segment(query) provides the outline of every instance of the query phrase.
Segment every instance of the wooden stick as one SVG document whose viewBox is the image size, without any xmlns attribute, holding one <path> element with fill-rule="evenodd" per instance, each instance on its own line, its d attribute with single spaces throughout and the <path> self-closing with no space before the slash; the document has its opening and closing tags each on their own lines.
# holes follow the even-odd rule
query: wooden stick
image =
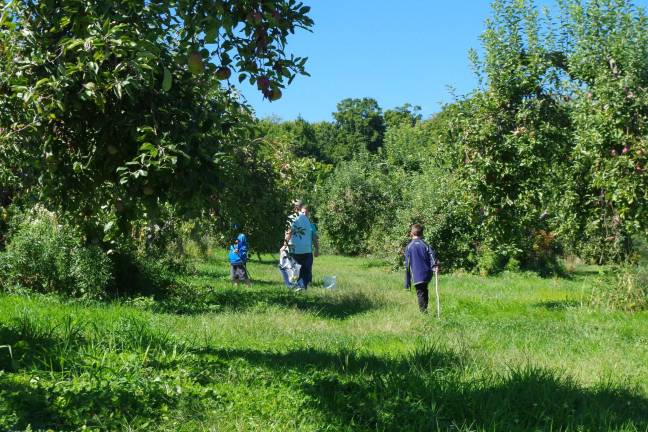
<svg viewBox="0 0 648 432">
<path fill-rule="evenodd" d="M 438 284 L 438 271 L 435 271 L 435 286 L 436 298 L 437 314 L 437 318 L 440 319 L 440 302 Z"/>
</svg>

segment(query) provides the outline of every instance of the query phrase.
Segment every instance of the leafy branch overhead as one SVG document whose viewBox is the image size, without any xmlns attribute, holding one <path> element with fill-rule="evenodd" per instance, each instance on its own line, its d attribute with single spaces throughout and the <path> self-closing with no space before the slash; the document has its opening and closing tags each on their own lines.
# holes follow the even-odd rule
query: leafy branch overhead
<svg viewBox="0 0 648 432">
<path fill-rule="evenodd" d="M 299 29 L 308 30 L 314 24 L 308 16 L 309 7 L 293 0 L 184 1 L 176 0 L 145 2 L 132 0 L 83 2 L 18 0 L 5 3 L 0 15 L 0 151 L 3 163 L 0 169 L 0 182 L 25 200 L 37 200 L 70 216 L 78 224 L 103 234 L 103 227 L 125 230 L 129 221 L 144 214 L 151 218 L 161 202 L 172 202 L 187 209 L 204 207 L 221 187 L 226 170 L 216 155 L 250 139 L 251 116 L 248 108 L 239 102 L 231 77 L 250 81 L 268 100 L 280 99 L 282 89 L 305 70 L 306 58 L 294 56 L 285 49 L 290 35 Z"/>
</svg>

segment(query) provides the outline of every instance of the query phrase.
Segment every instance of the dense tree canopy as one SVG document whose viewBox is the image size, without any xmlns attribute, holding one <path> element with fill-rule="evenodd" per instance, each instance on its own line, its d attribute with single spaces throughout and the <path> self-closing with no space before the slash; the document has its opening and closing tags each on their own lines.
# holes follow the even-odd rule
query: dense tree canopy
<svg viewBox="0 0 648 432">
<path fill-rule="evenodd" d="M 418 107 L 407 103 L 384 111 L 373 97 L 340 100 L 330 121 L 255 119 L 239 100 L 228 79 L 248 80 L 273 101 L 296 74 L 304 73 L 304 59 L 290 56 L 284 51 L 287 36 L 297 28 L 309 28 L 308 7 L 291 0 L 202 2 L 166 1 L 142 4 L 125 0 L 117 2 L 13 2 L 4 8 L 0 28 L 0 144 L 3 215 L 10 202 L 45 203 L 47 207 L 67 215 L 91 237 L 111 239 L 128 231 L 129 221 L 155 221 L 158 207 L 171 203 L 179 213 L 211 217 L 222 233 L 235 223 L 249 231 L 261 249 L 277 248 L 289 200 L 300 197 L 315 205 L 324 244 L 339 253 L 369 253 L 399 258 L 409 223 L 426 223 L 429 241 L 445 250 L 446 265 L 489 272 L 520 267 L 553 272 L 560 252 L 602 262 L 620 260 L 632 251 L 632 237 L 648 229 L 647 119 L 648 115 L 648 19 L 628 0 L 560 1 L 552 16 L 540 12 L 532 0 L 496 0 L 482 36 L 483 54 L 470 53 L 480 86 L 424 120 Z"/>
<path fill-rule="evenodd" d="M 250 80 L 270 101 L 280 97 L 283 86 L 304 70 L 305 59 L 288 55 L 285 51 L 286 38 L 298 28 L 310 28 L 309 8 L 292 0 L 191 2 L 170 0 L 146 3 L 134 0 L 74 2 L 11 1 L 3 7 L 0 25 L 0 154 L 2 158 L 0 181 L 17 197 L 27 201 L 37 200 L 66 214 L 96 239 L 102 226 L 107 235 L 115 230 L 125 232 L 127 222 L 141 216 L 154 217 L 159 203 L 172 202 L 186 208 L 202 208 L 218 190 L 228 172 L 220 163 L 233 145 L 250 138 L 247 129 L 252 120 L 248 110 L 238 102 L 226 80 L 236 71 L 239 81 Z"/>
</svg>

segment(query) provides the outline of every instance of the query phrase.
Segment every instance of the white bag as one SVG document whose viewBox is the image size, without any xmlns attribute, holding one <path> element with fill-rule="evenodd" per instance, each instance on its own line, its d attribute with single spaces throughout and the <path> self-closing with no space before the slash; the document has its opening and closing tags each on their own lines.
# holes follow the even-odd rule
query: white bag
<svg viewBox="0 0 648 432">
<path fill-rule="evenodd" d="M 279 266 L 288 276 L 289 281 L 294 284 L 298 281 L 300 272 L 301 265 L 288 253 L 288 248 L 289 247 L 285 246 L 280 249 L 279 260 Z"/>
</svg>

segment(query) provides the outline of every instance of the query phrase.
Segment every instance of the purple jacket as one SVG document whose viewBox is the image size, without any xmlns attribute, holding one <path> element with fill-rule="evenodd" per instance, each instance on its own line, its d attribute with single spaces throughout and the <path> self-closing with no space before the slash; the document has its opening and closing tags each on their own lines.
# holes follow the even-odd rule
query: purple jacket
<svg viewBox="0 0 648 432">
<path fill-rule="evenodd" d="M 405 265 L 406 269 L 405 288 L 410 288 L 412 279 L 414 285 L 421 283 L 429 282 L 432 278 L 433 270 L 439 263 L 436 252 L 426 243 L 421 239 L 413 239 L 407 246 L 405 250 Z"/>
</svg>

